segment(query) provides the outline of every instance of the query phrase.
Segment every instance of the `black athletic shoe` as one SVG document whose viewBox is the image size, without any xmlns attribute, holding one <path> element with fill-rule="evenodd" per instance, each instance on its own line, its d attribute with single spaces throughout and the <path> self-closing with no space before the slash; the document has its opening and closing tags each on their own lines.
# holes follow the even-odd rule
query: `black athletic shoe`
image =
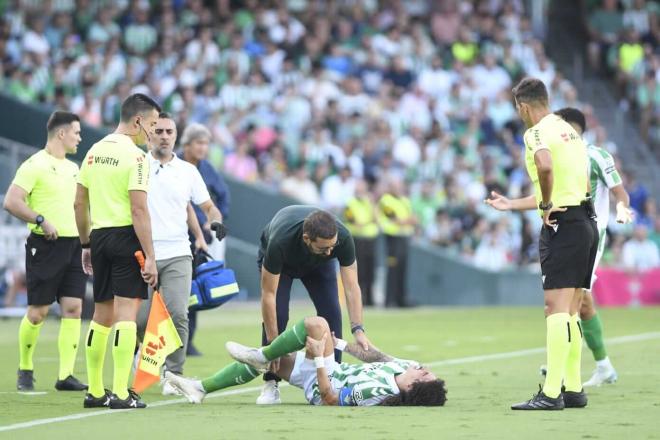
<svg viewBox="0 0 660 440">
<path fill-rule="evenodd" d="M 195 346 L 190 343 L 187 345 L 186 356 L 195 357 L 202 356 L 202 354 Z"/>
<path fill-rule="evenodd" d="M 129 396 L 125 399 L 119 399 L 114 393 L 109 405 L 110 409 L 128 409 L 145 408 L 148 406 L 142 400 L 141 402 L 140 396 L 131 389 L 128 390 Z"/>
<path fill-rule="evenodd" d="M 85 384 L 80 382 L 78 379 L 71 375 L 63 380 L 57 380 L 55 385 L 55 389 L 59 391 L 80 391 L 87 390 L 88 386 Z"/>
<path fill-rule="evenodd" d="M 562 392 L 564 403 L 566 408 L 583 408 L 587 406 L 588 401 L 587 394 L 582 389 L 580 392 L 564 391 Z"/>
<path fill-rule="evenodd" d="M 104 395 L 100 397 L 95 397 L 91 394 L 87 393 L 84 399 L 84 408 L 105 408 L 109 407 L 112 397 L 112 393 L 107 389 L 104 390 Z"/>
<path fill-rule="evenodd" d="M 34 384 L 35 380 L 33 376 L 33 370 L 23 370 L 19 369 L 17 373 L 18 374 L 17 379 L 17 390 L 22 391 L 34 391 Z"/>
<path fill-rule="evenodd" d="M 510 406 L 512 410 L 562 410 L 565 408 L 565 404 L 561 394 L 556 398 L 551 398 L 545 395 L 542 390 L 542 388 L 539 384 L 539 392 L 533 396 L 531 400 Z"/>
</svg>

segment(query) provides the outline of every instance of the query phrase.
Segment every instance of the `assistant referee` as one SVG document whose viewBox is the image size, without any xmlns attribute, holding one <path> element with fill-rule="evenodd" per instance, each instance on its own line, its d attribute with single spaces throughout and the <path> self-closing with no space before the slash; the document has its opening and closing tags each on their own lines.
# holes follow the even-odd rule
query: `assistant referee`
<svg viewBox="0 0 660 440">
<path fill-rule="evenodd" d="M 585 196 L 589 192 L 588 161 L 587 146 L 573 127 L 558 116 L 550 112 L 546 87 L 540 79 L 524 78 L 513 90 L 517 111 L 528 129 L 524 135 L 526 167 L 536 193 L 532 196 L 512 200 L 493 192 L 487 203 L 499 210 L 515 210 L 538 209 L 543 218 L 543 225 L 540 233 L 539 246 L 546 317 L 547 339 L 547 375 L 543 389 L 530 400 L 511 406 L 515 410 L 557 410 L 587 406 L 587 397 L 582 388 L 580 366 L 581 362 L 582 334 L 578 316 L 583 289 L 589 289 L 598 246 L 598 235 L 593 206 Z M 562 392 L 562 379 L 565 387 Z"/>
<path fill-rule="evenodd" d="M 144 94 L 133 94 L 122 103 L 120 123 L 114 132 L 92 146 L 83 161 L 78 182 L 75 205 L 76 221 L 83 249 L 82 255 L 83 267 L 86 272 L 94 275 L 94 291 L 95 309 L 86 340 L 86 355 L 89 391 L 84 400 L 84 408 L 107 407 L 114 409 L 145 408 L 146 404 L 128 386 L 136 340 L 136 316 L 142 299 L 148 299 L 147 282 L 154 287 L 158 281 L 147 200 L 149 163 L 144 152 L 137 145 L 146 145 L 158 119 L 160 106 Z M 112 394 L 103 388 L 103 367 L 107 341 L 113 325 L 112 350 L 114 369 Z M 142 273 L 134 255 L 137 250 L 143 250 L 146 260 Z"/>
<path fill-rule="evenodd" d="M 73 162 L 65 158 L 66 154 L 74 154 L 81 139 L 80 118 L 75 114 L 56 110 L 49 118 L 47 124 L 48 139 L 44 148 L 27 159 L 19 168 L 5 196 L 3 207 L 14 216 L 27 222 L 31 232 L 26 241 L 26 276 L 28 300 L 28 309 L 19 326 L 19 366 L 17 382 L 17 390 L 30 391 L 34 389 L 33 356 L 42 325 L 52 303 L 56 300 L 60 303 L 62 315 L 58 339 L 59 363 L 59 376 L 54 388 L 58 390 L 79 391 L 88 388 L 72 375 L 80 337 L 82 300 L 85 292 L 86 277 L 81 266 L 81 249 L 75 222 L 73 203 L 75 197 L 78 166 Z"/>
</svg>

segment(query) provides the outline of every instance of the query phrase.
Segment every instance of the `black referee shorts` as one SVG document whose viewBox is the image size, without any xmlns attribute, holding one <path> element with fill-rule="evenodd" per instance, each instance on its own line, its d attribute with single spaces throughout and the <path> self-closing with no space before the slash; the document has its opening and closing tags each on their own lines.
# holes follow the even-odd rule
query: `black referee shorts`
<svg viewBox="0 0 660 440">
<path fill-rule="evenodd" d="M 31 233 L 26 240 L 26 280 L 28 299 L 28 304 L 35 306 L 49 305 L 63 297 L 84 298 L 87 277 L 82 269 L 81 256 L 81 245 L 78 237 L 61 237 L 55 240 L 47 240 L 41 235 Z"/>
<path fill-rule="evenodd" d="M 556 212 L 551 215 L 551 219 L 558 219 L 555 227 L 542 226 L 539 242 L 539 249 L 544 290 L 566 288 L 582 288 L 589 289 L 598 247 L 598 233 L 595 220 L 591 218 L 586 206 L 571 206 L 564 212 Z"/>
<path fill-rule="evenodd" d="M 110 300 L 115 296 L 148 299 L 148 288 L 142 277 L 139 264 L 134 255 L 136 251 L 141 250 L 139 241 L 132 226 L 117 227 L 92 230 L 90 237 L 91 257 L 94 276 L 93 282 L 94 298 L 95 302 L 104 302 Z"/>
</svg>

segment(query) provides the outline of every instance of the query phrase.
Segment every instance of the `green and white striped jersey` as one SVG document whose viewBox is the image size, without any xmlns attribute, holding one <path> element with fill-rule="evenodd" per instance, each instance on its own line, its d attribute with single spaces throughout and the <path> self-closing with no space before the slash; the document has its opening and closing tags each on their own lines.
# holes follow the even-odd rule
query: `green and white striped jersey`
<svg viewBox="0 0 660 440">
<path fill-rule="evenodd" d="M 330 377 L 331 386 L 339 393 L 339 406 L 374 406 L 379 404 L 389 397 L 401 393 L 395 381 L 395 376 L 404 373 L 412 363 L 407 361 L 393 360 L 394 361 L 359 364 L 353 364 L 341 363 L 337 365 Z M 321 399 L 317 384 L 314 385 L 312 404 L 319 404 Z"/>
<path fill-rule="evenodd" d="M 610 213 L 609 204 L 610 206 L 609 195 L 610 189 L 622 183 L 622 180 L 616 168 L 614 160 L 610 153 L 602 148 L 589 144 L 587 149 L 589 158 L 589 171 L 591 187 L 591 191 L 597 216 L 597 225 L 599 230 L 606 229 Z"/>
</svg>

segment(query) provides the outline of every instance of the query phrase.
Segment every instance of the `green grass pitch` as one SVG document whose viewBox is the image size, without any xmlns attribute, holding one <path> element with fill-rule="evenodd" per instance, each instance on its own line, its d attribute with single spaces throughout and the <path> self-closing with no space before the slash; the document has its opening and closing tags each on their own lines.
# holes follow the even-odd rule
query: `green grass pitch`
<svg viewBox="0 0 660 440">
<path fill-rule="evenodd" d="M 371 340 L 383 350 L 399 357 L 414 358 L 428 365 L 447 382 L 449 400 L 444 408 L 364 408 L 314 407 L 307 405 L 301 392 L 289 386 L 281 388 L 284 405 L 265 407 L 255 406 L 260 379 L 243 386 L 210 395 L 202 406 L 195 406 L 162 396 L 156 385 L 142 395 L 150 408 L 130 411 L 86 410 L 82 407 L 83 393 L 57 393 L 53 387 L 57 370 L 57 320 L 48 320 L 42 330 L 35 356 L 36 391 L 45 393 L 30 395 L 18 394 L 15 389 L 18 320 L 0 320 L 0 438 L 95 439 L 283 439 L 397 439 L 460 438 L 509 439 L 532 438 L 619 439 L 660 439 L 660 308 L 601 310 L 608 342 L 608 352 L 619 374 L 618 384 L 589 390 L 589 406 L 585 409 L 528 413 L 510 411 L 509 404 L 530 398 L 540 380 L 539 367 L 544 361 L 544 319 L 540 308 L 423 308 L 401 311 L 366 310 L 365 325 Z M 231 304 L 216 310 L 201 313 L 196 345 L 204 352 L 204 357 L 188 359 L 186 375 L 201 377 L 212 374 L 230 360 L 224 349 L 224 342 L 231 339 L 248 344 L 258 344 L 260 316 L 257 304 Z M 305 303 L 292 304 L 292 321 L 313 313 L 312 309 Z M 587 379 L 595 363 L 586 347 L 583 353 L 583 379 Z M 79 350 L 75 374 L 85 380 L 84 351 Z M 106 387 L 111 386 L 111 357 L 109 352 L 106 361 Z"/>
</svg>

